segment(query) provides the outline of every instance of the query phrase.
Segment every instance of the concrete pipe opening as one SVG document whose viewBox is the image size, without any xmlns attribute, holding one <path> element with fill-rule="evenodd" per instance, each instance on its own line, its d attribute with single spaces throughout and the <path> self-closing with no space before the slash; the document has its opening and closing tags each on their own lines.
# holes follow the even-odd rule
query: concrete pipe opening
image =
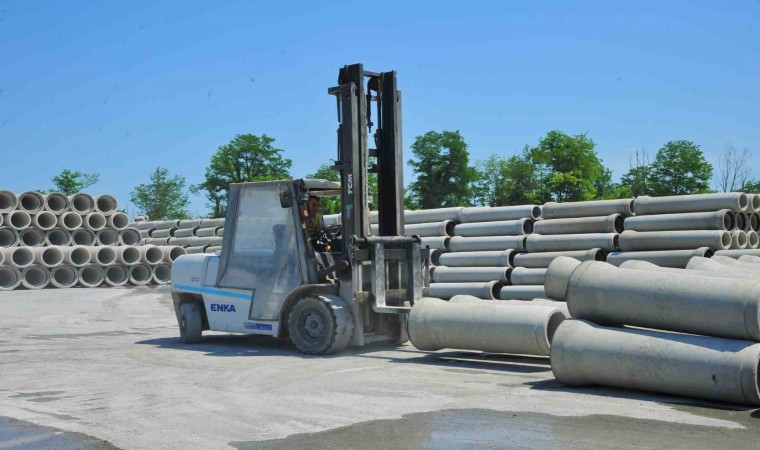
<svg viewBox="0 0 760 450">
<path fill-rule="evenodd" d="M 760 194 L 755 194 L 751 196 L 751 200 L 749 204 L 750 209 L 754 211 L 760 210 Z M 0 210 L 2 209 L 0 206 Z"/>
<path fill-rule="evenodd" d="M 159 264 L 161 265 L 154 266 L 152 271 L 153 279 L 156 283 L 161 284 L 165 284 L 171 281 L 171 266 L 164 264 Z"/>
<path fill-rule="evenodd" d="M 732 230 L 734 227 L 735 223 L 735 214 L 729 210 L 726 210 L 724 214 L 723 215 L 723 226 L 724 230 Z"/>
<path fill-rule="evenodd" d="M 431 264 L 435 265 L 436 266 L 440 265 L 440 259 L 441 251 L 437 249 L 432 249 L 434 250 L 430 250 L 430 256 Z"/>
<path fill-rule="evenodd" d="M 629 216 L 630 215 L 635 215 L 635 199 L 631 199 L 629 203 L 628 209 L 630 212 Z"/>
<path fill-rule="evenodd" d="M 619 244 L 620 236 L 619 234 L 615 234 L 612 238 L 612 243 L 613 247 L 615 250 L 619 250 L 620 248 Z"/>
<path fill-rule="evenodd" d="M 710 258 L 714 255 L 715 251 L 712 249 L 708 247 L 704 248 L 702 256 L 702 257 L 706 258 Z"/>
<path fill-rule="evenodd" d="M 746 232 L 739 230 L 735 230 L 732 234 L 732 243 L 731 248 L 736 249 L 743 249 L 747 247 L 748 241 Z"/>
<path fill-rule="evenodd" d="M 52 229 L 47 232 L 45 237 L 45 241 L 46 245 L 51 246 L 66 246 L 70 245 L 71 241 L 71 237 L 70 233 L 64 230 L 60 229 Z"/>
<path fill-rule="evenodd" d="M 5 190 L 0 190 L 0 213 L 8 213 L 16 209 L 18 205 L 18 199 L 15 194 L 9 191 Z"/>
<path fill-rule="evenodd" d="M 119 235 L 117 231 L 112 229 L 107 228 L 97 232 L 96 239 L 98 245 L 105 246 L 111 246 L 118 245 L 119 239 Z"/>
<path fill-rule="evenodd" d="M 144 285 L 149 283 L 152 279 L 152 273 L 150 267 L 143 264 L 139 264 L 131 267 L 129 275 L 131 283 L 137 285 Z"/>
<path fill-rule="evenodd" d="M 542 210 L 540 206 L 536 205 L 531 210 L 531 218 L 535 220 L 537 220 L 541 218 L 542 214 Z"/>
<path fill-rule="evenodd" d="M 113 214 L 117 209 L 117 201 L 113 196 L 109 195 L 100 195 L 95 198 L 95 211 L 99 212 L 103 214 Z"/>
<path fill-rule="evenodd" d="M 6 248 L 15 246 L 18 243 L 19 237 L 18 233 L 14 230 L 8 227 L 0 228 L 0 247 Z"/>
<path fill-rule="evenodd" d="M 745 227 L 745 217 L 746 217 L 743 213 L 739 212 L 738 212 L 734 214 L 734 228 L 739 230 L 743 230 Z"/>
<path fill-rule="evenodd" d="M 78 278 L 78 271 L 74 268 L 70 266 L 59 266 L 51 270 L 51 284 L 58 288 L 70 288 L 76 285 Z"/>
<path fill-rule="evenodd" d="M 116 287 L 123 286 L 127 284 L 129 280 L 129 273 L 128 269 L 123 266 L 119 265 L 115 265 L 109 267 L 105 269 L 105 280 L 106 284 Z"/>
<path fill-rule="evenodd" d="M 24 211 L 16 210 L 6 215 L 4 223 L 7 226 L 9 226 L 17 230 L 22 230 L 27 228 L 32 225 L 32 218 L 30 214 Z"/>
<path fill-rule="evenodd" d="M 23 245 L 30 247 L 38 247 L 44 245 L 45 241 L 45 233 L 38 229 L 34 228 L 27 228 L 21 232 L 20 236 L 20 240 Z"/>
<path fill-rule="evenodd" d="M 185 248 L 177 246 L 174 246 L 168 250 L 167 255 L 170 261 L 171 262 L 175 261 L 178 257 L 186 254 Z"/>
<path fill-rule="evenodd" d="M 21 274 L 16 268 L 0 266 L 0 290 L 12 290 L 18 287 L 21 283 Z"/>
<path fill-rule="evenodd" d="M 33 216 L 32 221 L 33 225 L 42 230 L 47 231 L 52 229 L 56 227 L 57 223 L 57 216 L 49 211 L 42 211 L 37 214 Z"/>
<path fill-rule="evenodd" d="M 34 254 L 29 248 L 21 247 L 17 247 L 19 248 L 14 248 L 10 258 L 10 264 L 16 267 L 20 268 L 24 268 L 32 265 L 34 261 Z"/>
<path fill-rule="evenodd" d="M 135 247 L 122 247 L 121 254 L 121 262 L 128 265 L 133 265 L 139 263 L 141 258 L 141 254 L 139 249 Z"/>
<path fill-rule="evenodd" d="M 158 264 L 163 261 L 163 251 L 157 247 L 153 246 L 140 250 L 142 250 L 142 259 L 149 264 L 153 265 Z"/>
<path fill-rule="evenodd" d="M 749 201 L 747 195 L 743 193 L 741 193 L 738 197 L 738 205 L 740 210 L 746 210 L 749 205 Z"/>
<path fill-rule="evenodd" d="M 32 191 L 28 191 L 30 192 L 25 192 L 19 195 L 18 202 L 18 208 L 28 213 L 36 213 L 40 211 L 44 208 L 44 198 L 40 193 Z"/>
<path fill-rule="evenodd" d="M 72 212 L 67 212 L 58 217 L 58 225 L 63 228 L 67 230 L 72 231 L 76 230 L 82 227 L 83 223 L 83 219 L 78 213 Z"/>
<path fill-rule="evenodd" d="M 69 209 L 69 201 L 68 197 L 61 193 L 57 192 L 53 192 L 45 196 L 45 202 L 44 206 L 45 210 L 50 212 L 56 215 L 60 215 Z"/>
<path fill-rule="evenodd" d="M 456 223 L 453 221 L 446 221 L 445 224 L 445 234 L 448 236 L 453 236 L 455 233 L 455 229 Z"/>
<path fill-rule="evenodd" d="M 747 233 L 747 248 L 753 249 L 757 249 L 760 244 L 760 235 L 759 237 L 757 232 L 752 231 Z"/>
<path fill-rule="evenodd" d="M 731 233 L 727 232 L 723 232 L 721 235 L 721 243 L 724 249 L 728 249 L 731 248 L 732 242 L 732 238 Z"/>
<path fill-rule="evenodd" d="M 29 289 L 41 289 L 47 286 L 50 282 L 51 277 L 49 270 L 41 266 L 31 266 L 26 268 L 22 272 L 22 282 L 23 286 Z"/>
<path fill-rule="evenodd" d="M 106 216 L 99 212 L 92 212 L 94 213 L 87 214 L 84 218 L 84 225 L 85 227 L 94 231 L 98 231 L 103 229 L 107 226 L 107 221 Z"/>
<path fill-rule="evenodd" d="M 604 262 L 606 259 L 606 252 L 600 249 L 593 249 L 589 251 L 592 252 L 592 260 Z"/>
<path fill-rule="evenodd" d="M 140 244 L 141 239 L 139 231 L 133 228 L 128 228 L 121 231 L 119 237 L 122 245 L 128 246 L 132 246 Z"/>
<path fill-rule="evenodd" d="M 95 236 L 92 231 L 83 229 L 79 229 L 72 233 L 72 241 L 74 245 L 90 246 L 94 245 L 95 241 Z"/>
<path fill-rule="evenodd" d="M 116 253 L 112 248 L 108 247 L 101 247 L 97 249 L 95 259 L 97 263 L 103 266 L 113 265 L 116 261 Z"/>
<path fill-rule="evenodd" d="M 122 230 L 128 227 L 129 223 L 129 218 L 125 213 L 117 212 L 110 216 L 109 215 L 107 220 L 108 226 L 117 230 Z"/>
<path fill-rule="evenodd" d="M 68 255 L 64 257 L 67 262 L 77 267 L 81 267 L 86 265 L 90 263 L 92 259 L 92 256 L 88 248 L 83 246 L 76 246 L 68 250 Z"/>
<path fill-rule="evenodd" d="M 104 271 L 100 267 L 92 265 L 87 266 L 83 267 L 79 270 L 79 281 L 83 286 L 88 287 L 96 287 L 101 285 L 105 279 L 105 275 Z"/>
<path fill-rule="evenodd" d="M 37 258 L 37 262 L 41 264 L 46 267 L 51 268 L 60 265 L 64 262 L 64 255 L 62 251 L 57 247 L 46 247 L 40 251 Z"/>
<path fill-rule="evenodd" d="M 613 228 L 615 233 L 622 233 L 624 230 L 624 217 L 621 215 L 616 215 L 613 222 Z"/>
<path fill-rule="evenodd" d="M 753 231 L 758 231 L 759 228 L 760 230 L 760 217 L 757 213 L 753 213 L 749 215 L 750 223 L 749 229 Z M 752 198 L 760 198 L 760 196 L 755 196 Z"/>
<path fill-rule="evenodd" d="M 531 220 L 525 220 L 522 225 L 522 228 L 523 234 L 531 234 L 533 231 L 533 223 L 535 223 Z"/>
<path fill-rule="evenodd" d="M 546 339 L 549 344 L 551 344 L 553 340 L 556 331 L 560 325 L 564 322 L 565 318 L 564 314 L 554 314 L 551 315 L 546 328 Z"/>
<path fill-rule="evenodd" d="M 72 211 L 82 215 L 91 213 L 94 210 L 95 204 L 93 197 L 87 194 L 83 193 L 77 193 L 71 197 L 70 202 L 70 206 Z"/>
</svg>

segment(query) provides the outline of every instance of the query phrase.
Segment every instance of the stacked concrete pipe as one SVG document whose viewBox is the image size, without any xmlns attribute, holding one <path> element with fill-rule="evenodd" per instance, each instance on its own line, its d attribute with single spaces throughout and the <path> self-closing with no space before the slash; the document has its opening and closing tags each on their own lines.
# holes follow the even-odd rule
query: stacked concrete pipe
<svg viewBox="0 0 760 450">
<path fill-rule="evenodd" d="M 171 220 L 157 221 L 144 221 L 130 224 L 124 233 L 134 233 L 127 237 L 138 239 L 141 245 L 171 246 L 184 248 L 186 253 L 215 253 L 222 244 L 225 219 L 221 218 L 210 219 Z M 332 221 L 338 220 L 336 215 L 330 216 Z M 326 215 L 325 223 L 329 222 Z"/>
</svg>

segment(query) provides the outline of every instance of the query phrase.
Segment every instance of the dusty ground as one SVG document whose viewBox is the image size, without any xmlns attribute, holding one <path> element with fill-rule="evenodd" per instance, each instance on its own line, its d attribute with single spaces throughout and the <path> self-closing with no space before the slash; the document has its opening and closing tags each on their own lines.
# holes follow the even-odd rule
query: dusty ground
<svg viewBox="0 0 760 450">
<path fill-rule="evenodd" d="M 424 353 L 407 346 L 396 349 L 369 348 L 332 357 L 305 357 L 286 343 L 267 338 L 210 334 L 201 345 L 185 346 L 178 342 L 178 332 L 167 287 L 20 291 L 0 293 L 0 448 L 240 448 L 289 449 L 330 447 L 366 449 L 519 448 L 757 448 L 760 437 L 760 410 L 605 388 L 569 389 L 553 381 L 548 359 L 481 355 L 463 352 Z"/>
</svg>

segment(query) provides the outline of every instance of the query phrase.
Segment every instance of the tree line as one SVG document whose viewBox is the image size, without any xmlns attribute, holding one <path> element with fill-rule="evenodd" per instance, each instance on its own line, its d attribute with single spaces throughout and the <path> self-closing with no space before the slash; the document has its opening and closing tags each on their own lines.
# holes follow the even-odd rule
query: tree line
<svg viewBox="0 0 760 450">
<path fill-rule="evenodd" d="M 471 160 L 466 141 L 459 131 L 430 131 L 416 138 L 411 147 L 412 158 L 407 161 L 416 178 L 406 186 L 405 205 L 412 210 L 454 206 L 496 206 L 624 198 L 646 195 L 663 196 L 725 191 L 760 192 L 760 181 L 753 178 L 750 163 L 751 152 L 746 148 L 741 151 L 727 144 L 714 171 L 698 144 L 688 140 L 671 140 L 662 145 L 651 160 L 646 150 L 638 149 L 631 158 L 629 170 L 616 182 L 596 151 L 596 144 L 585 134 L 571 135 L 552 129 L 534 145 L 526 145 L 520 153 L 507 156 L 495 154 L 483 160 Z M 206 196 L 209 217 L 225 217 L 229 184 L 253 181 L 266 181 L 291 178 L 292 160 L 285 157 L 285 150 L 274 145 L 276 140 L 266 135 L 240 134 L 219 148 L 212 156 L 201 183 L 187 187 L 185 177 L 170 174 L 166 168 L 158 167 L 150 174 L 150 182 L 136 186 L 129 198 L 140 212 L 149 216 L 151 220 L 188 218 L 189 193 Z M 65 170 L 52 180 L 56 190 L 71 195 L 97 182 L 99 175 Z M 331 168 L 335 161 L 329 160 L 306 177 L 339 181 L 339 174 Z M 327 213 L 334 213 L 340 210 L 339 199 L 324 199 L 322 208 Z M 370 174 L 370 198 L 377 198 L 376 175 Z"/>
</svg>

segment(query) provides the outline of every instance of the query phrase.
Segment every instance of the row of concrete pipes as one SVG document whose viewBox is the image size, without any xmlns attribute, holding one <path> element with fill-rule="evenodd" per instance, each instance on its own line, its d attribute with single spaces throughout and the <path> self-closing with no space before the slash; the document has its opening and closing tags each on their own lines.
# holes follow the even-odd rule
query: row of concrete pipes
<svg viewBox="0 0 760 450">
<path fill-rule="evenodd" d="M 215 253 L 221 250 L 224 232 L 225 218 L 210 219 L 174 220 L 140 222 L 130 225 L 140 233 L 141 243 L 155 245 L 175 245 L 184 247 L 188 254 L 197 253 Z"/>
<path fill-rule="evenodd" d="M 49 212 L 57 216 L 70 212 L 80 215 L 86 215 L 93 212 L 97 212 L 106 216 L 112 215 L 118 212 L 118 202 L 112 195 L 105 195 L 94 196 L 84 193 L 79 193 L 69 196 L 59 192 L 43 193 L 34 191 L 30 191 L 18 194 L 5 190 L 0 190 L 0 214 L 7 214 L 18 210 L 31 215 L 43 212 Z"/>
<path fill-rule="evenodd" d="M 121 245 L 128 246 L 139 245 L 142 241 L 137 230 L 130 228 L 119 230 L 108 228 L 96 231 L 84 228 L 71 230 L 59 228 L 45 230 L 37 228 L 27 228 L 21 231 L 6 227 L 0 227 L 0 247 L 8 248 L 18 246 L 36 247 L 47 246 L 67 246 L 72 245 L 95 246 L 117 246 Z"/>
</svg>

